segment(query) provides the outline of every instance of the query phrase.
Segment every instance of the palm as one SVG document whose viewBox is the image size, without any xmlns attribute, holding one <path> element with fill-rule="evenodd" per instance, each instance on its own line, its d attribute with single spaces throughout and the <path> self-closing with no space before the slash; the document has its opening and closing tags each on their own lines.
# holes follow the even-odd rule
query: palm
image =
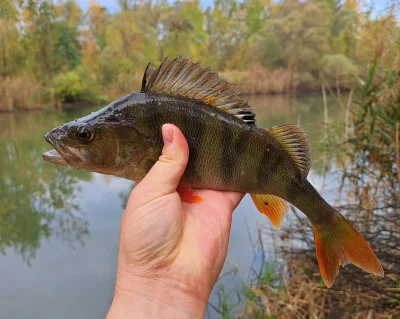
<svg viewBox="0 0 400 319">
<path fill-rule="evenodd" d="M 181 242 L 182 250 L 182 256 L 188 250 L 192 260 L 192 262 L 187 266 L 186 255 L 184 260 L 176 260 L 177 267 L 182 267 L 181 271 L 191 276 L 198 276 L 200 281 L 202 280 L 209 283 L 211 289 L 221 270 L 225 259 L 227 250 L 232 216 L 232 212 L 243 196 L 238 193 L 219 192 L 210 190 L 200 190 L 196 192 L 205 199 L 201 204 L 182 202 L 183 210 L 185 212 L 186 218 Z M 205 278 L 203 274 L 209 274 L 211 278 Z M 193 261 L 196 261 L 197 265 L 193 265 Z"/>
<path fill-rule="evenodd" d="M 175 192 L 156 199 L 138 208 L 128 206 L 135 206 L 134 197 L 129 200 L 122 227 L 121 233 L 126 235 L 120 239 L 126 244 L 122 245 L 129 249 L 129 261 L 136 264 L 136 268 L 140 273 L 140 265 L 144 266 L 148 270 L 149 265 L 162 276 L 178 284 L 191 282 L 195 283 L 192 287 L 185 285 L 184 289 L 189 289 L 193 293 L 202 298 L 210 291 L 222 268 L 226 255 L 228 244 L 232 212 L 243 196 L 239 193 L 229 192 L 221 192 L 209 190 L 196 190 L 196 193 L 205 200 L 201 203 L 182 202 L 179 195 Z M 134 215 L 128 212 L 135 210 Z"/>
<path fill-rule="evenodd" d="M 120 249 L 118 267 L 120 273 L 128 273 L 135 278 L 145 282 L 152 281 L 163 281 L 165 287 L 182 291 L 200 301 L 206 302 L 225 260 L 228 244 L 232 213 L 244 194 L 229 192 L 221 192 L 209 190 L 196 190 L 197 194 L 205 200 L 200 203 L 191 203 L 182 201 L 176 190 L 187 165 L 189 154 L 188 144 L 178 128 L 166 123 L 162 128 L 164 144 L 162 154 L 157 162 L 135 188 L 130 195 L 121 223 Z"/>
</svg>

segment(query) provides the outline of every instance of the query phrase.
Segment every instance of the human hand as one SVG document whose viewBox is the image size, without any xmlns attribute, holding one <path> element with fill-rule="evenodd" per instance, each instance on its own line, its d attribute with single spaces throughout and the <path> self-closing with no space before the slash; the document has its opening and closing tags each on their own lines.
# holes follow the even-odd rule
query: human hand
<svg viewBox="0 0 400 319">
<path fill-rule="evenodd" d="M 219 275 L 225 260 L 227 252 L 232 213 L 245 194 L 231 192 L 223 192 L 208 190 L 195 190 L 205 201 L 199 203 L 182 202 L 176 190 L 187 163 L 189 152 L 187 142 L 179 129 L 172 124 L 165 124 L 162 128 L 164 144 L 162 155 L 146 176 L 133 190 L 129 198 L 121 223 L 117 276 L 114 299 L 107 318 L 203 318 L 210 293 Z"/>
</svg>

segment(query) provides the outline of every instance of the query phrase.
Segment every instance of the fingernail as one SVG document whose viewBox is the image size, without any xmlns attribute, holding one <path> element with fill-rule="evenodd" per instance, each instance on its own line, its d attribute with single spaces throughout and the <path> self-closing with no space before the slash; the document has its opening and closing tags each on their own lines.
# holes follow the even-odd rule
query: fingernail
<svg viewBox="0 0 400 319">
<path fill-rule="evenodd" d="M 162 128 L 162 133 L 164 144 L 164 146 L 169 147 L 173 142 L 173 132 L 172 128 L 168 125 L 163 125 Z"/>
</svg>

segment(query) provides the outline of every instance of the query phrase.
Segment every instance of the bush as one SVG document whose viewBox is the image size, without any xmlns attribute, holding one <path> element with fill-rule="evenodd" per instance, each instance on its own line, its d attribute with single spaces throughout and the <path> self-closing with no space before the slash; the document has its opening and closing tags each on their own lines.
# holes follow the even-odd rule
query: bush
<svg viewBox="0 0 400 319">
<path fill-rule="evenodd" d="M 105 99 L 99 95 L 99 88 L 94 79 L 92 79 L 85 69 L 81 67 L 75 69 L 65 73 L 59 74 L 54 77 L 52 85 L 54 89 L 56 96 L 63 102 L 89 101 L 90 102 L 102 101 Z"/>
</svg>

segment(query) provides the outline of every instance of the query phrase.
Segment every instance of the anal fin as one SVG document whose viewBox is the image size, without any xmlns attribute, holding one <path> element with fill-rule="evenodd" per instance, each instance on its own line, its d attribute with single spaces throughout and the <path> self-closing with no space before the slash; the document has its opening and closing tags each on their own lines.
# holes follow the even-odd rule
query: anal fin
<svg viewBox="0 0 400 319">
<path fill-rule="evenodd" d="M 259 212 L 267 216 L 270 220 L 273 226 L 278 229 L 280 228 L 282 220 L 288 209 L 288 205 L 286 201 L 278 197 L 273 195 L 263 194 L 250 194 L 253 201 L 255 205 Z"/>
</svg>

